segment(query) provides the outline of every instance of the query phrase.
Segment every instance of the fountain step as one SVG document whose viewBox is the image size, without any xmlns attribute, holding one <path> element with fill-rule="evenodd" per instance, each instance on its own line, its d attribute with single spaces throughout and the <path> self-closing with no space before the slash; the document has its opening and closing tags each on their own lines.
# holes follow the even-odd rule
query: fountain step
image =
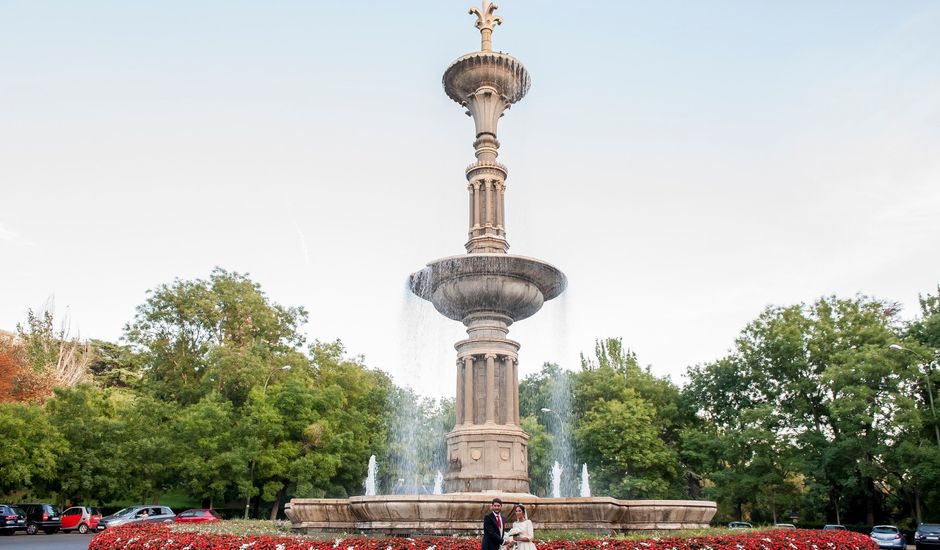
<svg viewBox="0 0 940 550">
<path fill-rule="evenodd" d="M 394 534 L 430 534 L 475 533 L 480 530 L 482 519 L 489 510 L 491 500 L 498 496 L 504 503 L 504 514 L 508 519 L 512 504 L 521 503 L 526 506 L 529 518 L 535 523 L 537 529 L 575 529 L 607 532 L 658 529 L 706 528 L 717 510 L 716 502 L 680 500 L 620 500 L 608 497 L 541 498 L 529 494 L 494 492 L 454 493 L 439 495 L 385 495 L 344 499 L 292 499 L 284 509 L 295 529 L 311 531 L 337 531 Z"/>
</svg>

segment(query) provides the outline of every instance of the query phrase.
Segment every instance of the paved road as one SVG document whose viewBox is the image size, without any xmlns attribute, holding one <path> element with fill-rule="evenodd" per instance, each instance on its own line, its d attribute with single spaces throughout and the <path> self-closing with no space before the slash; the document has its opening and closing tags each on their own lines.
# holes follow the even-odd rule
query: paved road
<svg viewBox="0 0 940 550">
<path fill-rule="evenodd" d="M 32 536 L 19 532 L 11 536 L 0 536 L 0 550 L 26 549 L 39 550 L 87 550 L 88 545 L 93 536 L 92 532 L 85 535 L 76 533 L 47 535 L 42 533 Z"/>
</svg>

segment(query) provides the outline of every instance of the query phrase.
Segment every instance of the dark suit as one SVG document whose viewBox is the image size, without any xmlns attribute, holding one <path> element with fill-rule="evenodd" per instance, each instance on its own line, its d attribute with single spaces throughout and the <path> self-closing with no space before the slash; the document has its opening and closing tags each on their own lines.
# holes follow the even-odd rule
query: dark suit
<svg viewBox="0 0 940 550">
<path fill-rule="evenodd" d="M 483 524 L 483 536 L 481 550 L 498 550 L 502 544 L 503 538 L 503 530 L 500 526 L 494 513 L 492 511 L 485 516 Z"/>
</svg>

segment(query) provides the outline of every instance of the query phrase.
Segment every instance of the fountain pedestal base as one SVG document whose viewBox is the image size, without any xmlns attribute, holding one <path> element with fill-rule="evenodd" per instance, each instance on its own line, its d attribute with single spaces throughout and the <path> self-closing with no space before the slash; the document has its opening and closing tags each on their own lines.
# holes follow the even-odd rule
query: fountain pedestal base
<svg viewBox="0 0 940 550">
<path fill-rule="evenodd" d="M 285 507 L 285 512 L 296 530 L 311 532 L 334 532 L 400 535 L 428 535 L 477 534 L 481 531 L 483 517 L 489 511 L 491 498 L 498 497 L 511 506 L 505 506 L 507 522 L 511 523 L 508 511 L 513 503 L 523 503 L 537 530 L 550 529 L 573 529 L 604 533 L 631 531 L 706 528 L 718 509 L 712 501 L 620 500 L 607 497 L 539 498 L 530 494 L 488 493 L 459 493 L 439 495 L 389 495 L 343 499 L 293 499 Z"/>
<path fill-rule="evenodd" d="M 451 432 L 446 435 L 449 461 L 448 471 L 444 477 L 444 493 L 495 491 L 510 493 L 528 493 L 530 488 L 527 467 L 527 449 L 528 435 L 520 428 L 509 425 L 484 424 L 458 426 Z"/>
</svg>

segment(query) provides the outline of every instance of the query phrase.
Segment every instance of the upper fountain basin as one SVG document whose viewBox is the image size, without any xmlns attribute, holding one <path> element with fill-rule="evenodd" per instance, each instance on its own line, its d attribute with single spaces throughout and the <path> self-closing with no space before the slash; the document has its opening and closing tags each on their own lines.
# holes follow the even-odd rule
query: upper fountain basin
<svg viewBox="0 0 940 550">
<path fill-rule="evenodd" d="M 431 262 L 422 270 L 412 274 L 410 278 L 410 288 L 417 296 L 430 301 L 440 313 L 454 320 L 464 321 L 473 313 L 495 313 L 504 315 L 515 321 L 525 319 L 538 311 L 545 301 L 555 298 L 565 290 L 567 283 L 565 275 L 558 269 L 543 261 L 522 256 L 496 253 L 483 253 L 447 257 Z"/>
<path fill-rule="evenodd" d="M 511 104 L 521 100 L 529 90 L 531 83 L 528 72 L 520 62 L 511 56 L 500 52 L 482 51 L 464 55 L 452 63 L 446 70 L 443 76 L 443 85 L 448 96 L 460 105 L 466 104 L 468 96 L 474 93 L 482 86 L 492 86 Z"/>
</svg>

